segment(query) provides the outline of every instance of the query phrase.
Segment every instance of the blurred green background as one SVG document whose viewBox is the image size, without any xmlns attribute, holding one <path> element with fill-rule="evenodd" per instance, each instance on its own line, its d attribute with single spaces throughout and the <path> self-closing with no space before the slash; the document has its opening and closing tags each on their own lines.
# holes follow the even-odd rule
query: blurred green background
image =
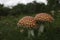
<svg viewBox="0 0 60 40">
<path fill-rule="evenodd" d="M 43 3 L 38 3 L 35 1 L 32 2 L 34 3 L 28 3 L 27 5 L 21 4 L 19 4 L 15 6 L 11 9 L 8 7 L 4 7 L 4 5 L 2 4 L 0 4 L 0 40 L 60 40 L 60 5 L 59 1 L 53 0 L 48 0 L 48 4 L 46 5 Z M 45 26 L 48 26 L 46 27 L 45 28 L 44 34 L 43 32 L 42 35 L 39 37 L 35 36 L 37 37 L 30 39 L 27 38 L 27 31 L 23 32 L 25 33 L 20 33 L 20 29 L 17 27 L 17 23 L 19 20 L 21 18 L 27 15 L 35 17 L 34 16 L 38 13 L 43 13 L 41 12 L 45 13 L 43 12 L 51 14 L 54 18 L 55 19 L 54 22 L 49 24 L 47 22 Z"/>
</svg>

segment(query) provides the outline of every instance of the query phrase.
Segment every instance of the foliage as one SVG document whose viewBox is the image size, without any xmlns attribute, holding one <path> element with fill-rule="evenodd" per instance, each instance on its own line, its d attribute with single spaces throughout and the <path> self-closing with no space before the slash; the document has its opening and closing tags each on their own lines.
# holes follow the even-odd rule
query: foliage
<svg viewBox="0 0 60 40">
<path fill-rule="evenodd" d="M 20 16 L 15 17 L 17 16 L 10 16 L 2 17 L 0 20 L 0 40 L 29 40 L 28 38 L 27 37 L 27 31 L 26 31 L 23 33 L 20 32 L 20 28 L 17 27 L 17 23 L 20 18 L 26 15 L 18 15 Z M 59 33 L 60 29 L 60 26 L 59 28 L 60 24 L 60 18 L 59 20 L 60 15 L 58 13 L 56 17 L 58 17 L 54 19 L 57 19 L 52 23 L 50 24 L 46 23 L 45 27 L 46 25 L 44 32 L 43 34 L 42 32 L 42 35 L 38 37 L 36 36 L 35 38 L 29 39 L 32 40 L 60 40 L 60 31 Z M 33 16 L 32 14 L 31 16 Z M 36 34 L 36 31 L 35 32 Z"/>
<path fill-rule="evenodd" d="M 60 5 L 57 1 L 56 5 L 55 4 L 56 1 L 54 0 L 48 0 L 48 5 L 46 5 L 43 3 L 38 3 L 34 1 L 33 3 L 28 3 L 27 5 L 21 4 L 19 4 L 15 6 L 11 9 L 7 7 L 3 7 L 5 6 L 2 4 L 0 4 L 0 40 L 29 40 L 28 38 L 27 37 L 27 31 L 23 32 L 25 33 L 20 33 L 20 29 L 16 27 L 18 26 L 16 25 L 19 19 L 26 15 L 30 15 L 33 16 L 37 13 L 46 12 L 52 14 L 50 12 L 51 10 L 55 10 L 54 17 L 55 19 L 53 23 L 49 24 L 45 23 L 47 24 L 44 26 L 48 26 L 50 27 L 45 27 L 45 30 L 43 34 L 42 32 L 42 35 L 38 37 L 36 36 L 35 38 L 29 39 L 32 40 L 60 40 L 60 12 L 57 12 L 60 10 L 59 6 L 60 8 Z M 53 7 L 54 4 L 55 6 Z M 35 33 L 36 33 L 36 32 L 35 31 Z"/>
</svg>

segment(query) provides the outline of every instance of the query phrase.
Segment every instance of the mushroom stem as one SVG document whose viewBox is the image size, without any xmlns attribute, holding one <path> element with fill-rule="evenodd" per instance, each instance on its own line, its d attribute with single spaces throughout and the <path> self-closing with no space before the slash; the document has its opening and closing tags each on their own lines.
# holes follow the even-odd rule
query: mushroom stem
<svg viewBox="0 0 60 40">
<path fill-rule="evenodd" d="M 44 25 L 42 24 L 41 24 L 38 31 L 38 36 L 42 34 L 40 33 L 43 33 L 44 29 Z"/>
<path fill-rule="evenodd" d="M 30 36 L 34 37 L 34 31 L 32 30 L 28 30 L 28 38 L 32 37 Z"/>
</svg>

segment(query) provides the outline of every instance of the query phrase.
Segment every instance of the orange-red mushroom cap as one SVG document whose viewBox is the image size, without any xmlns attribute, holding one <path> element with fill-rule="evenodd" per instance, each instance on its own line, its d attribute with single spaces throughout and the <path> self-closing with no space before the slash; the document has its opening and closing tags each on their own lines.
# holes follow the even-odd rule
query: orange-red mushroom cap
<svg viewBox="0 0 60 40">
<path fill-rule="evenodd" d="M 45 21 L 49 22 L 52 22 L 54 19 L 52 16 L 46 13 L 38 13 L 40 14 L 36 14 L 35 19 L 36 21 L 47 22 Z"/>
<path fill-rule="evenodd" d="M 37 26 L 36 22 L 33 17 L 29 16 L 26 16 L 19 20 L 19 22 L 17 23 L 19 26 L 23 26 L 25 28 L 35 28 Z"/>
</svg>

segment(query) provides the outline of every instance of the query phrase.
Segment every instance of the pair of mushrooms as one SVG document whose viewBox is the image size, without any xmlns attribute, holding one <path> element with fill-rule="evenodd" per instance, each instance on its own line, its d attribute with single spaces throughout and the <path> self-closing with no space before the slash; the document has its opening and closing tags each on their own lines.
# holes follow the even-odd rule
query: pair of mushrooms
<svg viewBox="0 0 60 40">
<path fill-rule="evenodd" d="M 28 30 L 28 37 L 33 36 L 34 36 L 34 30 L 32 29 L 39 28 L 39 31 L 38 29 L 38 34 L 39 36 L 41 31 L 42 33 L 44 31 L 44 27 L 43 23 L 46 22 L 52 22 L 54 19 L 52 16 L 46 13 L 40 13 L 36 14 L 36 16 L 34 18 L 30 16 L 26 16 L 19 20 L 17 24 L 19 26 L 23 26 L 23 28 L 27 28 Z M 37 22 L 42 24 L 39 25 L 39 27 L 38 26 Z"/>
</svg>

